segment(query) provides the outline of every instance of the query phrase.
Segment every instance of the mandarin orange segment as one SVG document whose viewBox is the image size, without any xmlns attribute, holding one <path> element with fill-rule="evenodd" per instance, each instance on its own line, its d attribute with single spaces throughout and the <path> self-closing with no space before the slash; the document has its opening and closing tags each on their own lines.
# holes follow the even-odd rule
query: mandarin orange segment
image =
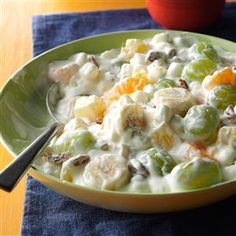
<svg viewBox="0 0 236 236">
<path fill-rule="evenodd" d="M 231 84 L 231 85 L 236 87 L 236 73 L 231 69 L 232 68 L 226 67 L 219 71 L 217 71 L 211 76 L 206 77 L 203 82 L 203 86 L 206 90 L 210 90 L 215 87 L 222 84 Z"/>
<path fill-rule="evenodd" d="M 138 90 L 142 90 L 147 84 L 147 78 L 142 78 L 130 77 L 124 80 L 123 80 L 114 86 L 112 90 L 111 91 L 108 96 L 109 98 L 109 100 L 116 100 L 120 97 L 125 94 L 130 94 Z"/>
<path fill-rule="evenodd" d="M 187 157 L 191 156 L 191 152 L 192 154 L 197 153 L 199 154 L 197 155 L 201 155 L 199 157 L 203 158 L 207 158 L 211 159 L 212 158 L 210 153 L 207 151 L 205 146 L 199 144 L 199 145 L 191 143 L 187 143 L 189 144 L 189 149 L 187 151 L 186 155 Z"/>
</svg>

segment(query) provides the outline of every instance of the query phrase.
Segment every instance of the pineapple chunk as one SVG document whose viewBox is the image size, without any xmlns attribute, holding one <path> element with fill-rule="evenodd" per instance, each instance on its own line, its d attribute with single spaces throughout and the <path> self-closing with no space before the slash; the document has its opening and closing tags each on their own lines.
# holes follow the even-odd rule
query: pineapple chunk
<svg viewBox="0 0 236 236">
<path fill-rule="evenodd" d="M 88 62 L 82 66 L 80 70 L 80 75 L 82 78 L 86 78 L 90 80 L 95 80 L 99 79 L 99 68 L 94 64 L 90 62 Z"/>
<path fill-rule="evenodd" d="M 84 96 L 78 97 L 75 103 L 74 110 L 74 116 L 82 119 L 89 122 L 94 122 L 97 120 L 95 119 L 100 119 L 102 118 L 106 108 L 104 100 L 102 98 L 95 95 L 90 95 L 92 96 Z"/>
<path fill-rule="evenodd" d="M 156 145 L 162 148 L 167 151 L 173 148 L 175 145 L 180 143 L 180 140 L 176 133 L 172 130 L 168 124 L 164 122 L 161 122 L 154 130 L 151 136 L 152 142 L 155 147 Z"/>
</svg>

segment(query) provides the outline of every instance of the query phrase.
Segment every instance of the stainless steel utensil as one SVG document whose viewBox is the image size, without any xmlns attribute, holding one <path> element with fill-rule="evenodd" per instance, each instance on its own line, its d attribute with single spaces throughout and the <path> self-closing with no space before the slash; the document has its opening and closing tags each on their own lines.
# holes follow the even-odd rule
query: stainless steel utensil
<svg viewBox="0 0 236 236">
<path fill-rule="evenodd" d="M 31 164 L 38 155 L 43 148 L 50 139 L 57 131 L 60 126 L 58 123 L 55 123 L 51 126 L 44 132 L 32 143 L 20 154 L 4 169 L 0 172 L 0 189 L 4 190 L 10 193 L 19 181 L 24 175 L 29 168 L 30 168 Z"/>
</svg>

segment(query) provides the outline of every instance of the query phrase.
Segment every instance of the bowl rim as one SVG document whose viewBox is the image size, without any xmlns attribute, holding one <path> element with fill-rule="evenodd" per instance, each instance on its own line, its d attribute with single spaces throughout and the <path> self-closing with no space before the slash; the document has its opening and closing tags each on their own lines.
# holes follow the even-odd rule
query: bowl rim
<svg viewBox="0 0 236 236">
<path fill-rule="evenodd" d="M 194 193 L 198 193 L 207 191 L 213 189 L 220 188 L 226 185 L 236 184 L 236 179 L 226 181 L 207 187 L 190 190 L 185 191 L 160 193 L 148 193 L 132 192 L 105 190 L 98 189 L 94 187 L 90 187 L 82 185 L 78 185 L 68 181 L 62 180 L 59 178 L 48 174 L 44 172 L 40 169 L 33 165 L 31 165 L 32 170 L 29 169 L 28 172 L 34 171 L 35 173 L 51 180 L 60 184 L 66 185 L 68 187 L 74 188 L 80 190 L 85 190 L 89 192 L 96 193 L 102 193 L 112 195 L 127 196 L 140 197 L 155 196 L 157 197 L 183 195 Z M 32 58 L 21 66 L 14 72 L 12 73 L 0 89 L 0 100 L 3 95 L 3 93 L 8 84 L 14 79 L 15 75 L 21 71 L 24 67 L 28 66 L 31 62 L 60 48 L 76 43 L 90 39 L 94 39 L 106 36 L 113 35 L 127 34 L 131 33 L 154 32 L 152 33 L 170 32 L 179 34 L 184 33 L 191 36 L 200 37 L 206 37 L 213 41 L 215 40 L 223 42 L 232 44 L 232 43 L 236 45 L 236 42 L 221 38 L 205 34 L 198 33 L 187 31 L 176 30 L 154 29 L 138 29 L 140 30 L 135 30 L 119 31 L 111 32 L 89 36 L 67 42 L 52 48 Z M 14 158 L 18 155 L 14 152 L 3 138 L 1 130 L 0 131 L 0 142 L 9 153 Z"/>
</svg>

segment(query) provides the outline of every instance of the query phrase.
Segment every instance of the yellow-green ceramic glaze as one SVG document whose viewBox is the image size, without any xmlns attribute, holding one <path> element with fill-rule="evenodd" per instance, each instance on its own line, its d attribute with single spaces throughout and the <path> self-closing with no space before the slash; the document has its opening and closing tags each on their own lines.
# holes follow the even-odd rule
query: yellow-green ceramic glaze
<svg viewBox="0 0 236 236">
<path fill-rule="evenodd" d="M 0 98 L 0 112 L 1 128 L 0 133 L 2 142 L 13 156 L 16 156 L 44 130 L 53 122 L 53 118 L 48 113 L 45 100 L 47 92 L 51 84 L 47 77 L 47 66 L 49 62 L 68 58 L 69 56 L 78 52 L 95 53 L 99 53 L 108 49 L 120 47 L 125 40 L 129 38 L 150 38 L 161 30 L 140 30 L 138 31 L 130 31 L 105 34 L 74 41 L 46 52 L 35 58 L 18 70 L 9 80 L 1 91 Z M 29 173 L 43 184 L 64 195 L 82 202 L 104 208 L 128 212 L 150 213 L 161 212 L 174 211 L 198 207 L 212 203 L 230 196 L 236 193 L 236 181 L 232 181 L 224 183 L 208 188 L 189 192 L 162 194 L 137 194 L 107 191 L 103 191 L 79 186 L 61 180 L 45 174 L 33 167 Z M 192 33 L 189 33 L 203 41 L 221 45 L 226 51 L 236 52 L 236 44 L 232 42 L 215 37 Z"/>
</svg>

